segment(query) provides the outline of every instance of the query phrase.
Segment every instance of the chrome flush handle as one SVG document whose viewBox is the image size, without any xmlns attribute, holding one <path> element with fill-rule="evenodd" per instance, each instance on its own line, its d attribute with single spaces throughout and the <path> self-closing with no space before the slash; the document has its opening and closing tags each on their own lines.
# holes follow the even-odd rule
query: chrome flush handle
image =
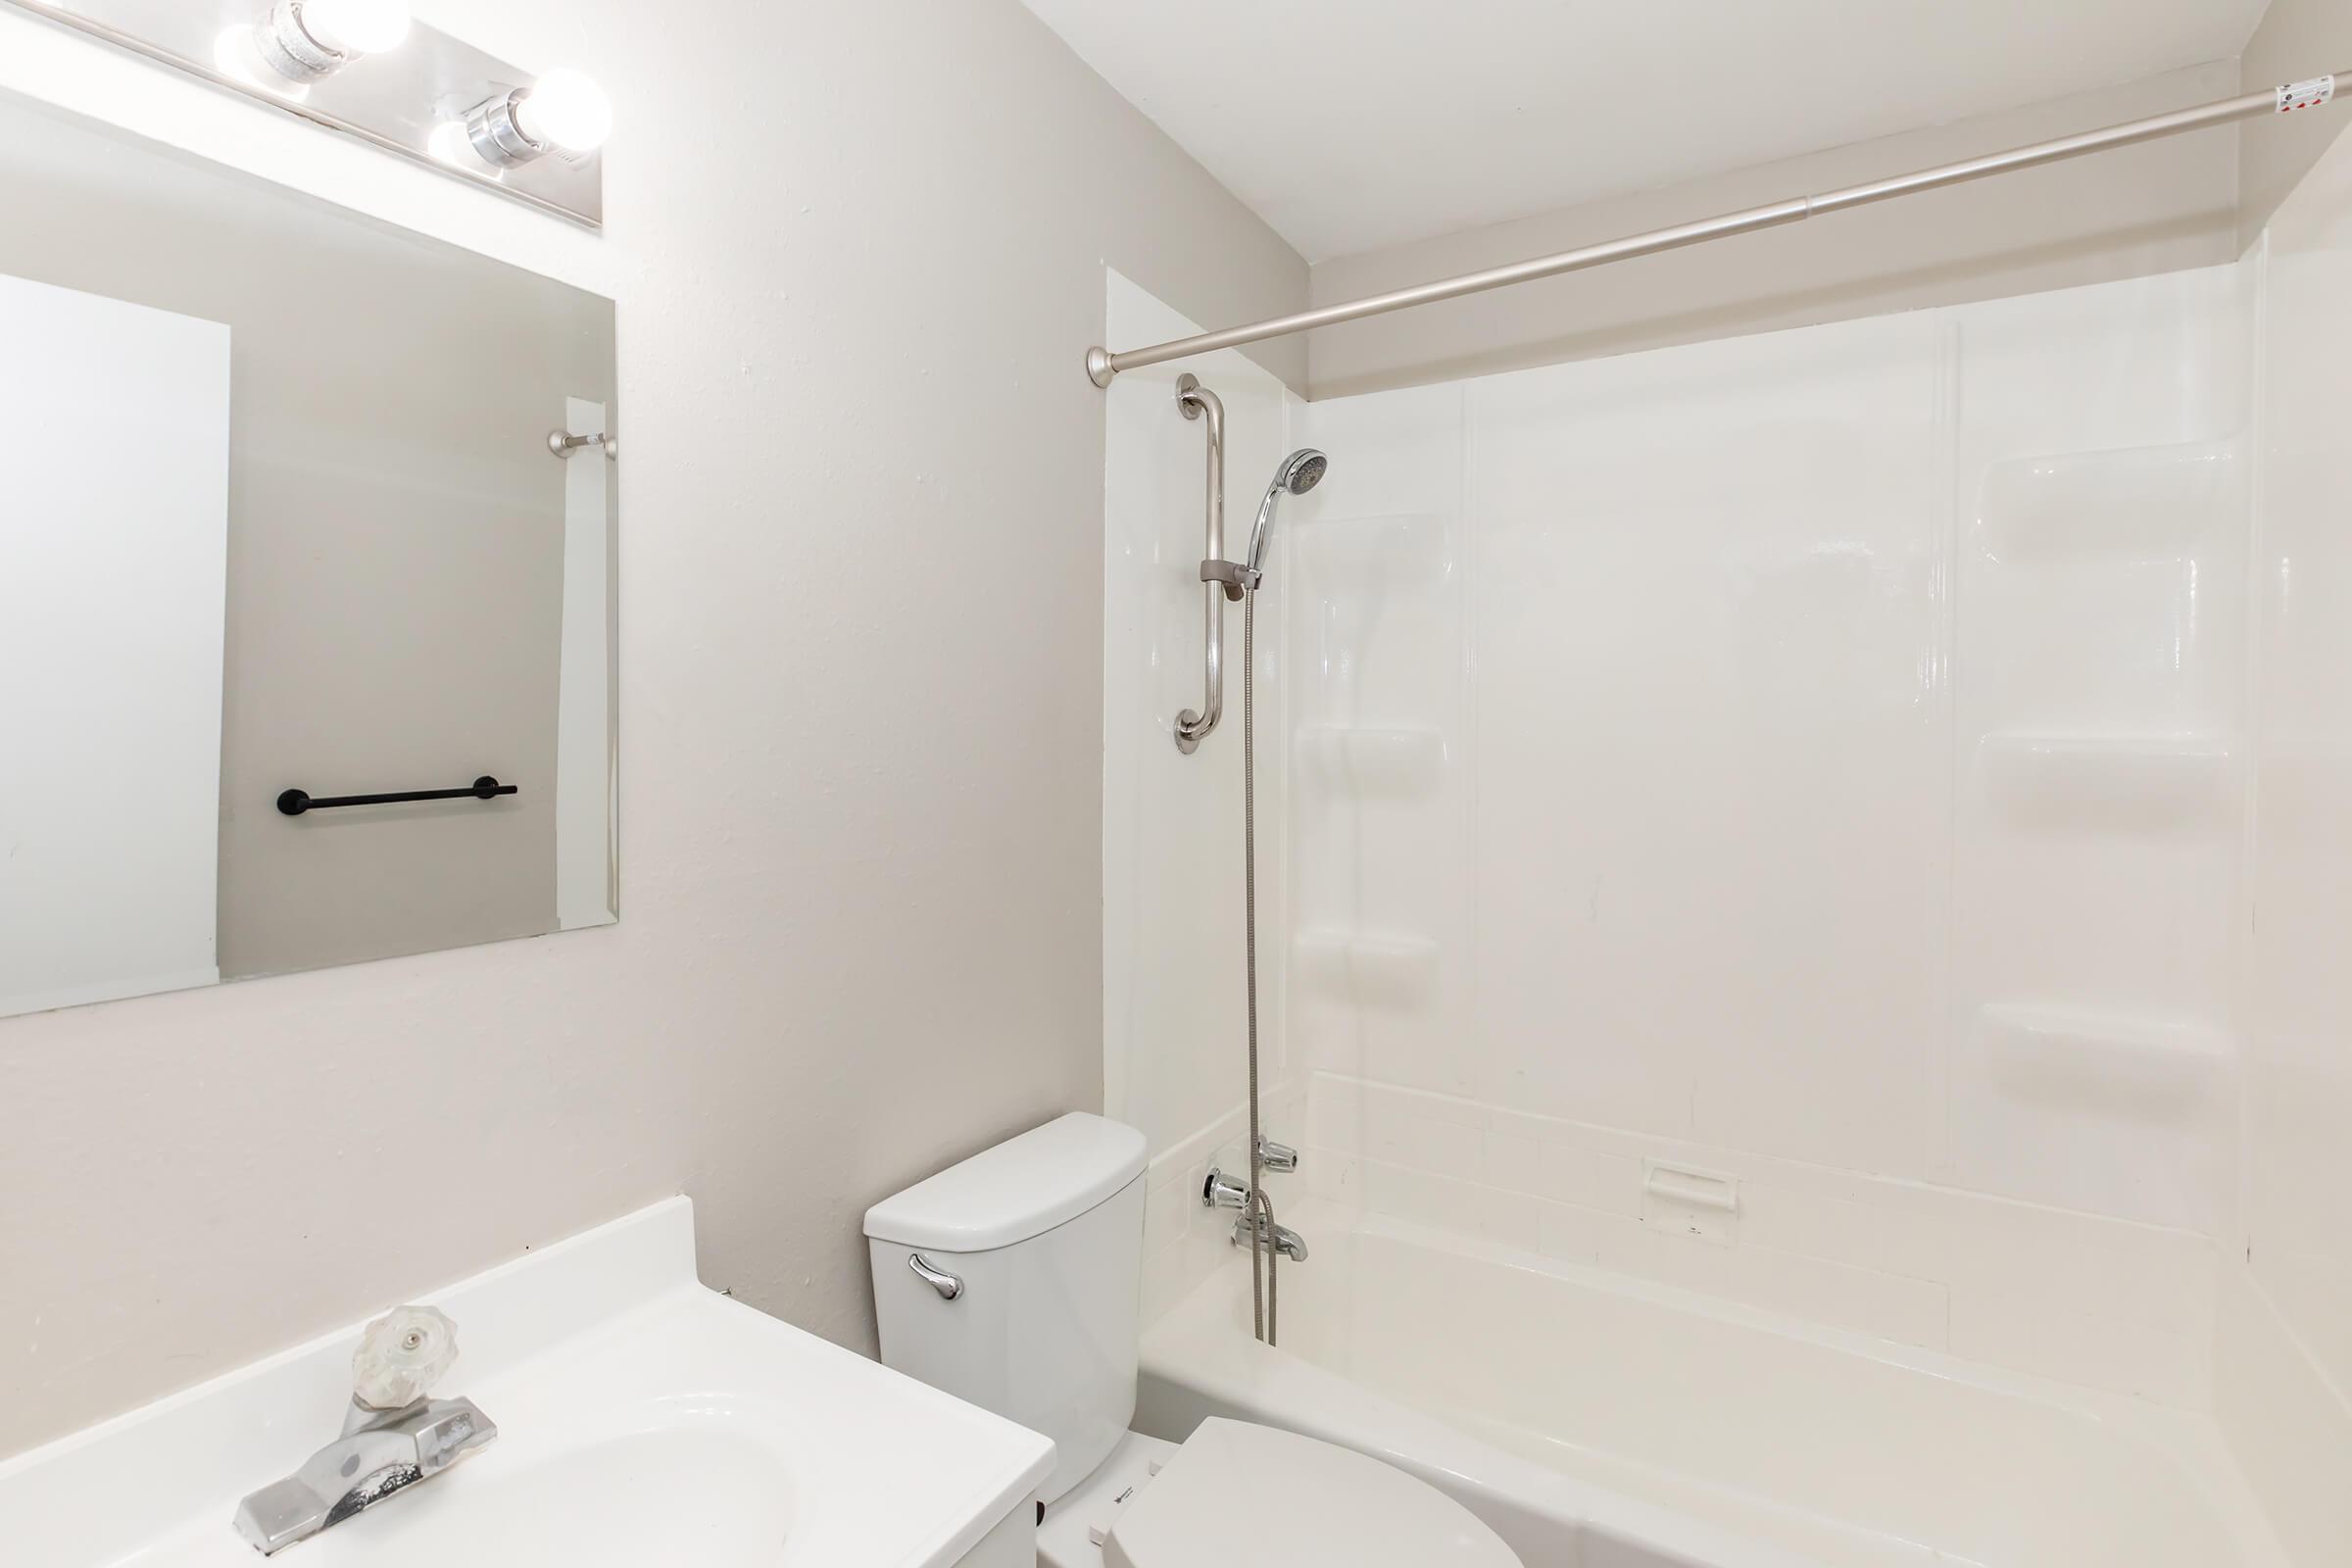
<svg viewBox="0 0 2352 1568">
<path fill-rule="evenodd" d="M 909 1254 L 908 1263 L 911 1271 L 935 1289 L 944 1300 L 955 1301 L 964 1293 L 964 1282 L 958 1277 L 936 1268 L 919 1252 Z"/>
</svg>

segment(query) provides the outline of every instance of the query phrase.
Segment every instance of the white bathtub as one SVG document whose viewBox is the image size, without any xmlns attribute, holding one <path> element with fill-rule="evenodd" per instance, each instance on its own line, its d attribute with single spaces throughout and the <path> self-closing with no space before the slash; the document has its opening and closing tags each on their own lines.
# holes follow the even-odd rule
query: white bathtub
<svg viewBox="0 0 2352 1568">
<path fill-rule="evenodd" d="M 1283 1216 L 1308 1236 L 1312 1259 L 1282 1271 L 1282 1350 L 1250 1340 L 1246 1255 L 1146 1331 L 1138 1427 L 1179 1439 L 1207 1414 L 1237 1415 L 1317 1436 L 1393 1461 L 1449 1491 L 1507 1539 L 1532 1568 L 2284 1568 L 2285 1561 L 2212 1423 L 2201 1416 L 1802 1325 L 1688 1294 L 1315 1202 Z"/>
</svg>

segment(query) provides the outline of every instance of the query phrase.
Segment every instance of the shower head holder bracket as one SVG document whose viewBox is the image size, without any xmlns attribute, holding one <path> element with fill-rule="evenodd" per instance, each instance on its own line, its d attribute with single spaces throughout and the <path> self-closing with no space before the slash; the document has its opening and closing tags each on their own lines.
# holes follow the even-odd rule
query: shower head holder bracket
<svg viewBox="0 0 2352 1568">
<path fill-rule="evenodd" d="M 1247 593 L 1254 591 L 1262 584 L 1263 573 L 1243 564 L 1214 559 L 1202 561 L 1200 569 L 1200 580 L 1205 584 L 1222 584 L 1229 600 L 1240 601 Z"/>
</svg>

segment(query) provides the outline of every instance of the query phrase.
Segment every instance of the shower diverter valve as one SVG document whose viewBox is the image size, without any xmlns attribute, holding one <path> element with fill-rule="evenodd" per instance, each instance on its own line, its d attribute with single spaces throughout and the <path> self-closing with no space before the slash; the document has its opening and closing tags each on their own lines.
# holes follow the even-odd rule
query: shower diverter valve
<svg viewBox="0 0 2352 1568">
<path fill-rule="evenodd" d="M 404 1306 L 369 1324 L 353 1358 L 355 1402 L 374 1410 L 397 1410 L 419 1400 L 457 1359 L 456 1324 L 446 1315 L 431 1306 Z"/>
</svg>

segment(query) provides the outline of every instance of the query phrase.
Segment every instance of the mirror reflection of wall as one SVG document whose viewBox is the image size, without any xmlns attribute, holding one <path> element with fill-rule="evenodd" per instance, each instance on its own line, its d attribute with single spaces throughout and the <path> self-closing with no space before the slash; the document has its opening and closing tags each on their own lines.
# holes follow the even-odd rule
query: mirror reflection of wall
<svg viewBox="0 0 2352 1568">
<path fill-rule="evenodd" d="M 611 302 L 17 98 L 0 98 L 0 1014 L 548 932 L 615 917 L 612 704 L 615 467 L 596 446 L 559 462 L 548 435 L 613 429 L 613 321 Z M 516 787 L 515 795 L 282 813 L 281 791 L 327 797 L 464 787 L 485 774 Z"/>
</svg>

